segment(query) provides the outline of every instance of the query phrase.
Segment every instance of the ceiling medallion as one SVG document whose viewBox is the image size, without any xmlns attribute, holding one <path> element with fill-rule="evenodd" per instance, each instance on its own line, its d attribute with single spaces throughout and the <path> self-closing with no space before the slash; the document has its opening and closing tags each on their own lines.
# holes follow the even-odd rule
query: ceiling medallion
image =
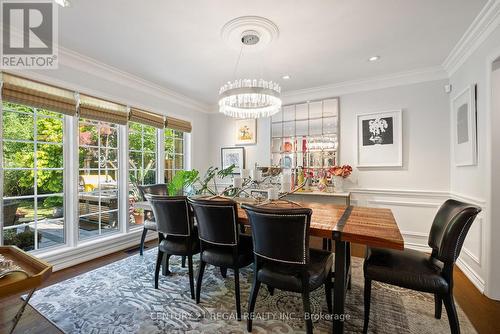
<svg viewBox="0 0 500 334">
<path fill-rule="evenodd" d="M 261 79 L 236 79 L 225 84 L 219 89 L 219 112 L 231 117 L 240 118 L 254 118 L 269 117 L 280 111 L 282 103 L 280 96 L 281 92 L 281 88 L 277 82 L 269 81 Z M 233 76 L 235 76 L 241 56 L 244 50 L 253 52 L 261 50 L 279 36 L 279 32 L 277 26 L 270 21 L 264 18 L 252 16 L 246 16 L 229 21 L 222 29 L 221 34 L 222 38 L 232 47 L 239 50 L 239 54 Z"/>
</svg>

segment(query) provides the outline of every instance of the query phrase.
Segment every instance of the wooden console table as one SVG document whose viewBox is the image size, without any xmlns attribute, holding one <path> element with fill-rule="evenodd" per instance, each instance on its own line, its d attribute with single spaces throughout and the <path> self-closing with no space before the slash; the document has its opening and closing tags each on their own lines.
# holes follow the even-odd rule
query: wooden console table
<svg viewBox="0 0 500 334">
<path fill-rule="evenodd" d="M 15 295 L 21 294 L 28 291 L 28 295 L 23 302 L 21 307 L 15 316 L 13 320 L 14 323 L 9 333 L 13 332 L 19 321 L 30 299 L 37 288 L 41 286 L 44 281 L 49 277 L 52 272 L 52 265 L 49 264 L 29 254 L 14 246 L 0 246 L 0 253 L 6 260 L 12 260 L 14 264 L 20 267 L 20 268 L 27 273 L 15 272 L 1 278 L 0 279 L 0 299 L 6 298 Z"/>
</svg>

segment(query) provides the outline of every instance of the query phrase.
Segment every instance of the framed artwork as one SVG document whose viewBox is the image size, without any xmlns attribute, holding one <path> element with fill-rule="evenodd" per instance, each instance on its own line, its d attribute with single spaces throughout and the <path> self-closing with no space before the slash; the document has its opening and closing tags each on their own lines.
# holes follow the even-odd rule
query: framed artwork
<svg viewBox="0 0 500 334">
<path fill-rule="evenodd" d="M 241 170 L 245 168 L 245 151 L 244 147 L 225 147 L 221 149 L 221 165 L 222 169 L 229 167 L 233 164 L 236 166 L 235 170 L 235 174 L 240 174 Z"/>
<path fill-rule="evenodd" d="M 389 111 L 357 115 L 357 145 L 358 149 L 357 156 L 357 167 L 402 167 L 403 163 L 402 144 L 402 110 Z"/>
<path fill-rule="evenodd" d="M 472 85 L 468 87 L 454 98 L 452 104 L 452 139 L 454 154 L 455 166 L 466 166 L 475 165 L 477 162 L 477 148 L 476 139 L 477 135 L 476 120 L 476 85 Z"/>
<path fill-rule="evenodd" d="M 239 145 L 245 145 L 256 144 L 257 126 L 257 119 L 242 119 L 240 120 L 236 120 L 235 128 L 236 144 Z"/>
</svg>

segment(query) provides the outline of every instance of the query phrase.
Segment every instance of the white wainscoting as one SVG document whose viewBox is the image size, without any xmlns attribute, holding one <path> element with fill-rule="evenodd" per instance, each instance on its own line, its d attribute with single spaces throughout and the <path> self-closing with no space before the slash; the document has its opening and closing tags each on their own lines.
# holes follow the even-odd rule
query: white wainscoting
<svg viewBox="0 0 500 334">
<path fill-rule="evenodd" d="M 462 251 L 458 260 L 457 259 L 457 264 L 459 267 L 474 285 L 483 293 L 485 289 L 485 282 L 484 278 L 486 274 L 485 255 L 487 251 L 487 236 L 484 227 L 485 221 L 488 217 L 486 201 L 461 194 L 455 193 L 450 193 L 450 197 L 462 201 L 481 207 L 483 210 L 478 216 L 472 225 L 462 248 Z"/>
<path fill-rule="evenodd" d="M 394 214 L 405 241 L 406 247 L 422 251 L 430 252 L 427 241 L 433 218 L 440 205 L 449 198 L 453 198 L 477 205 L 483 208 L 487 205 L 484 201 L 446 192 L 434 191 L 377 189 L 367 189 L 358 188 L 350 190 L 352 194 L 351 205 L 390 208 Z M 132 247 L 139 244 L 141 228 L 126 234 L 119 234 L 91 241 L 76 248 L 64 248 L 54 249 L 39 256 L 54 265 L 54 270 L 58 270 L 118 251 Z M 480 291 L 484 292 L 484 239 L 483 230 L 484 212 L 482 212 L 473 225 L 468 235 L 457 264 L 464 273 Z M 155 238 L 156 233 L 148 233 L 148 240 Z"/>
</svg>

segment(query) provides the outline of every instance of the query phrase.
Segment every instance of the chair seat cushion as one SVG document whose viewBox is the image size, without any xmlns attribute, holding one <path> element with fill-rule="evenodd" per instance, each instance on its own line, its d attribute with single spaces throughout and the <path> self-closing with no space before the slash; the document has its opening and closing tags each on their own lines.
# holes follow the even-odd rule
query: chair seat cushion
<svg viewBox="0 0 500 334">
<path fill-rule="evenodd" d="M 297 292 L 302 292 L 302 281 L 299 273 L 294 274 L 294 269 L 291 265 L 274 261 L 270 262 L 266 261 L 263 266 L 258 272 L 258 280 L 275 288 L 288 291 Z M 328 275 L 332 268 L 333 262 L 333 254 L 329 252 L 310 248 L 310 260 L 308 268 L 309 280 L 309 290 L 312 291 L 323 285 Z"/>
<path fill-rule="evenodd" d="M 364 272 L 365 278 L 414 290 L 433 293 L 447 293 L 449 286 L 446 280 L 441 276 L 442 264 L 431 258 L 430 254 L 425 253 L 409 249 L 403 251 L 373 248 L 369 248 L 364 264 Z"/>
<path fill-rule="evenodd" d="M 189 237 L 179 236 L 172 236 L 168 235 L 165 239 L 161 241 L 159 245 L 159 249 L 167 254 L 176 255 L 192 255 L 196 254 L 200 252 L 200 245 L 198 237 L 198 232 L 196 227 L 194 227 L 192 232 Z M 191 249 L 189 249 L 189 241 L 191 238 Z"/>
<path fill-rule="evenodd" d="M 239 239 L 238 250 L 238 257 L 236 263 L 233 260 L 233 255 L 231 247 L 223 246 L 209 245 L 208 248 L 204 249 L 201 255 L 202 261 L 215 266 L 230 268 L 236 267 L 241 268 L 247 266 L 253 262 L 253 250 L 252 237 L 247 235 L 241 234 Z"/>
<path fill-rule="evenodd" d="M 144 223 L 143 227 L 148 230 L 157 231 L 157 225 L 155 221 L 150 220 L 146 220 Z"/>
</svg>

